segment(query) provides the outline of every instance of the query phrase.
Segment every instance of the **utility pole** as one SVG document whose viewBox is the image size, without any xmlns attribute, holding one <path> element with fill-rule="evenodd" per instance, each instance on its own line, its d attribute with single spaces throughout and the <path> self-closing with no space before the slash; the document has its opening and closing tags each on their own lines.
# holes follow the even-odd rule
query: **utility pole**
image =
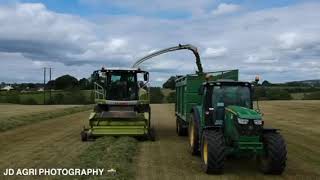
<svg viewBox="0 0 320 180">
<path fill-rule="evenodd" d="M 44 67 L 44 75 L 43 88 L 43 104 L 46 104 L 46 98 L 45 95 L 46 97 L 45 91 L 46 77 L 46 67 Z"/>
<path fill-rule="evenodd" d="M 51 93 L 52 86 L 51 88 L 52 84 L 51 79 L 52 72 L 52 68 L 50 66 L 49 71 L 49 79 L 50 85 L 49 86 L 49 90 L 50 104 L 52 104 L 52 91 Z"/>
</svg>

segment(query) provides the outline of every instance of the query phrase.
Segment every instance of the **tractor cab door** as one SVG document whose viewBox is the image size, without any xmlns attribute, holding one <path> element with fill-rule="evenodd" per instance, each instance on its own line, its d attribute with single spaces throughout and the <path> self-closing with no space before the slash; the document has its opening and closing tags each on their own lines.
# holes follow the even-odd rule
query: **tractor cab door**
<svg viewBox="0 0 320 180">
<path fill-rule="evenodd" d="M 221 91 L 221 86 L 212 86 L 212 91 L 211 89 L 212 95 L 211 93 L 210 99 L 212 103 L 212 108 L 214 112 L 212 114 L 212 120 L 214 125 L 218 125 L 219 126 L 223 125 L 225 114 L 225 105 L 223 97 L 223 93 Z"/>
<path fill-rule="evenodd" d="M 204 126 L 210 126 L 214 125 L 213 123 L 213 119 L 215 112 L 213 107 L 212 109 L 212 103 L 211 99 L 212 93 L 212 87 L 207 85 L 206 85 L 203 90 L 202 102 L 203 106 L 202 115 L 204 118 Z"/>
</svg>

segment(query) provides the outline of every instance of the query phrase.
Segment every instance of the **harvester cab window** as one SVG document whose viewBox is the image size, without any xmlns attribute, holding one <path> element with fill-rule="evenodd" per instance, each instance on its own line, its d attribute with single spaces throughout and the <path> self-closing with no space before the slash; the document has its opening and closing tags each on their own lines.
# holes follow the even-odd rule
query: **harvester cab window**
<svg viewBox="0 0 320 180">
<path fill-rule="evenodd" d="M 117 73 L 109 73 L 108 77 L 107 98 L 107 99 L 112 100 L 136 100 L 137 98 L 137 86 L 135 77 L 135 73 L 126 73 L 121 72 Z"/>
</svg>

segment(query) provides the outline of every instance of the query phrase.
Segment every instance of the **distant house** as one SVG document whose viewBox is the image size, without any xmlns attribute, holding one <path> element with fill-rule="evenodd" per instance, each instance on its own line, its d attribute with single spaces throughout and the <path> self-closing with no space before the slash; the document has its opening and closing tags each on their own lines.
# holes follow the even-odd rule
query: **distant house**
<svg viewBox="0 0 320 180">
<path fill-rule="evenodd" d="M 2 88 L 0 89 L 3 91 L 9 91 L 15 89 L 10 85 L 8 85 Z"/>
<path fill-rule="evenodd" d="M 37 91 L 41 92 L 45 90 L 44 89 L 42 86 L 40 89 L 39 87 Z"/>
</svg>

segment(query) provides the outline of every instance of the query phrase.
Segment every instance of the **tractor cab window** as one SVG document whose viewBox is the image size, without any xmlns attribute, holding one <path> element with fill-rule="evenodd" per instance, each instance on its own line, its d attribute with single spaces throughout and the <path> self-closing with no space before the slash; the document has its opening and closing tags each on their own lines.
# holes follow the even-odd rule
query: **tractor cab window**
<svg viewBox="0 0 320 180">
<path fill-rule="evenodd" d="M 108 100 L 137 100 L 137 88 L 136 73 L 130 72 L 116 72 L 112 73 L 109 73 L 108 76 L 107 90 L 106 94 Z"/>
<path fill-rule="evenodd" d="M 215 86 L 213 90 L 212 100 L 214 108 L 215 107 L 226 107 L 230 105 L 235 105 L 248 108 L 252 108 L 252 105 L 250 92 L 250 88 L 245 86 Z"/>
</svg>

